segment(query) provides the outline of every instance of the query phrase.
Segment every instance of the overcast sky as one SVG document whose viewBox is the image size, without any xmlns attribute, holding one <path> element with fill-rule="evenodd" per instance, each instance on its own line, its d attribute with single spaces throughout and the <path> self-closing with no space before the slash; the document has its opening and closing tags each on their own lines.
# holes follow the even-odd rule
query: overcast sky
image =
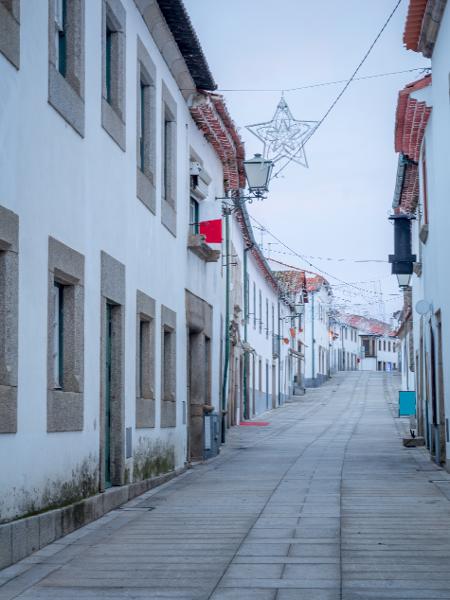
<svg viewBox="0 0 450 600">
<path fill-rule="evenodd" d="M 368 259 L 386 260 L 393 249 L 393 232 L 387 217 L 391 210 L 397 162 L 393 138 L 395 113 L 398 91 L 422 75 L 418 72 L 353 83 L 328 118 L 306 146 L 309 170 L 292 163 L 283 173 L 284 177 L 272 181 L 268 200 L 250 207 L 250 213 L 299 254 L 348 261 L 309 259 L 314 265 L 343 280 L 371 290 L 381 286 L 388 316 L 401 305 L 394 279 L 387 263 L 357 263 L 352 261 Z M 221 89 L 264 88 L 279 89 L 348 78 L 368 48 L 394 6 L 396 0 L 323 0 L 314 2 L 303 0 L 184 0 L 216 81 Z M 403 49 L 402 38 L 408 0 L 404 0 L 358 75 L 366 75 L 429 66 L 423 56 Z M 225 91 L 224 95 L 231 114 L 245 142 L 248 157 L 262 149 L 260 141 L 245 129 L 246 125 L 271 120 L 280 96 L 280 92 L 239 92 Z M 284 93 L 295 119 L 319 120 L 341 89 L 343 84 Z M 353 312 L 372 312 L 375 316 L 379 306 L 372 303 L 373 295 L 338 285 L 336 295 L 354 303 Z M 279 246 L 271 246 L 272 257 L 300 267 L 312 268 L 294 256 L 275 253 L 286 250 Z M 274 241 L 265 233 L 264 242 Z"/>
</svg>

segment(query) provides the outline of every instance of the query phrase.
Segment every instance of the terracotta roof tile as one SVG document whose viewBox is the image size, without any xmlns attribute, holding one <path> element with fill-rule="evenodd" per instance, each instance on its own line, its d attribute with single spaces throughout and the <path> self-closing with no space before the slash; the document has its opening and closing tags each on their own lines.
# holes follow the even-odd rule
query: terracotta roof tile
<svg viewBox="0 0 450 600">
<path fill-rule="evenodd" d="M 404 89 L 399 92 L 396 114 L 395 131 L 395 148 L 396 152 L 402 152 L 405 156 L 418 163 L 420 153 L 420 149 L 426 125 L 431 113 L 431 107 L 428 107 L 425 102 L 411 98 L 411 94 L 430 85 L 432 81 L 431 75 L 427 75 L 417 81 L 407 85 Z"/>
<path fill-rule="evenodd" d="M 407 49 L 415 51 L 419 50 L 418 46 L 419 46 L 420 35 L 422 28 L 422 24 L 426 9 L 428 0 L 410 0 L 405 26 L 403 37 L 403 41 Z"/>
</svg>

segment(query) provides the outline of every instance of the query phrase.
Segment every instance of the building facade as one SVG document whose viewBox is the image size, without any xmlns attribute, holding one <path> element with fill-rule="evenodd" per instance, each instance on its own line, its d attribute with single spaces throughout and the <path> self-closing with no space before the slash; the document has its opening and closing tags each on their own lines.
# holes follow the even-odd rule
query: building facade
<svg viewBox="0 0 450 600">
<path fill-rule="evenodd" d="M 411 216 L 411 242 L 416 261 L 411 281 L 412 295 L 406 290 L 402 324 L 403 354 L 402 367 L 404 384 L 416 388 L 418 432 L 423 436 L 434 460 L 448 469 L 450 449 L 448 419 L 450 408 L 447 391 L 450 385 L 450 370 L 447 366 L 450 355 L 450 331 L 449 327 L 450 301 L 447 272 L 449 248 L 447 230 L 448 215 L 446 200 L 450 186 L 450 173 L 448 167 L 449 142 L 447 132 L 450 125 L 448 106 L 448 85 L 450 34 L 450 8 L 445 0 L 419 2 L 411 0 L 404 30 L 404 42 L 407 48 L 431 59 L 432 73 L 410 84 L 400 91 L 397 106 L 395 129 L 395 149 L 399 154 L 399 164 L 393 204 L 394 213 Z"/>
<path fill-rule="evenodd" d="M 34 3 L 15 1 L 0 4 L 2 35 L 0 43 L 0 107 L 8 117 L 1 125 L 3 175 L 0 181 L 0 454 L 15 458 L 1 463 L 0 521 L 5 521 L 80 499 L 113 486 L 121 486 L 182 468 L 188 462 L 202 457 L 203 413 L 220 412 L 223 323 L 223 293 L 219 243 L 207 244 L 196 230 L 200 222 L 221 219 L 220 198 L 231 183 L 221 157 L 195 119 L 192 107 L 210 101 L 196 89 L 211 90 L 216 86 L 182 2 L 116 0 Z M 182 33 L 173 24 L 182 22 Z"/>
<path fill-rule="evenodd" d="M 305 305 L 304 329 L 305 333 L 305 387 L 315 387 L 320 385 L 330 377 L 330 346 L 332 342 L 332 336 L 330 328 L 330 322 L 332 291 L 328 282 L 322 276 L 306 273 L 306 284 L 308 301 Z"/>
</svg>

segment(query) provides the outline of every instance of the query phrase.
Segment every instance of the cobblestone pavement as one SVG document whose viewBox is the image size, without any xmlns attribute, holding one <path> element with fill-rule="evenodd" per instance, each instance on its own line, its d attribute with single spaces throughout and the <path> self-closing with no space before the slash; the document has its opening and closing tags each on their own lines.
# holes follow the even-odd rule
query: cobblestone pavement
<svg viewBox="0 0 450 600">
<path fill-rule="evenodd" d="M 110 514 L 0 572 L 0 599 L 57 600 L 175 599 L 180 600 L 289 600 L 450 599 L 450 476 L 430 462 L 424 449 L 404 449 L 401 444 L 399 420 L 394 418 L 397 376 L 363 372 L 338 375 L 319 389 L 310 391 L 300 400 L 268 414 L 269 427 L 237 427 L 230 433 L 228 446 L 217 459 L 193 469 L 169 483 L 138 498 Z"/>
</svg>

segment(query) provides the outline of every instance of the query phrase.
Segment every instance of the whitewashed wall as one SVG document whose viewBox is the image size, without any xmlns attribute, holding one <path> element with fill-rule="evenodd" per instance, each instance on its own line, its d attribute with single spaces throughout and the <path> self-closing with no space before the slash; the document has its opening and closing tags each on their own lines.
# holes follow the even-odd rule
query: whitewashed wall
<svg viewBox="0 0 450 600">
<path fill-rule="evenodd" d="M 183 423 L 182 402 L 186 400 L 186 357 L 185 286 L 214 305 L 213 398 L 217 406 L 219 385 L 220 263 L 205 265 L 187 256 L 189 146 L 194 147 L 212 177 L 211 196 L 222 195 L 222 171 L 216 156 L 198 132 L 190 117 L 185 101 L 132 1 L 124 0 L 126 11 L 126 153 L 122 151 L 101 126 L 101 2 L 86 1 L 85 139 L 81 138 L 48 103 L 48 0 L 21 2 L 21 66 L 18 72 L 0 55 L 0 159 L 2 174 L 0 181 L 0 204 L 19 214 L 20 240 L 18 433 L 0 436 L 0 455 L 11 459 L 1 461 L 1 518 L 9 518 L 41 503 L 43 491 L 50 485 L 61 485 L 86 461 L 94 468 L 98 466 L 99 446 L 100 344 L 100 251 L 105 251 L 126 266 L 125 359 L 125 427 L 132 427 L 135 444 L 141 438 L 173 448 L 177 468 L 184 463 L 186 451 L 186 429 Z M 48 239 L 50 235 L 85 256 L 85 339 L 84 428 L 82 432 L 46 433 Z M 161 184 L 159 175 L 156 181 L 156 216 L 136 198 L 136 40 L 139 34 L 156 66 L 156 148 L 161 148 L 161 92 L 163 80 L 177 104 L 177 222 L 178 234 L 176 238 L 161 224 Z M 135 431 L 135 404 L 136 292 L 138 288 L 156 300 L 156 428 Z M 161 359 L 160 354 L 160 308 L 162 304 L 177 312 L 177 427 L 164 429 L 159 428 Z M 161 154 L 157 151 L 156 174 L 161 173 Z M 132 471 L 132 458 L 126 465 Z"/>
</svg>

